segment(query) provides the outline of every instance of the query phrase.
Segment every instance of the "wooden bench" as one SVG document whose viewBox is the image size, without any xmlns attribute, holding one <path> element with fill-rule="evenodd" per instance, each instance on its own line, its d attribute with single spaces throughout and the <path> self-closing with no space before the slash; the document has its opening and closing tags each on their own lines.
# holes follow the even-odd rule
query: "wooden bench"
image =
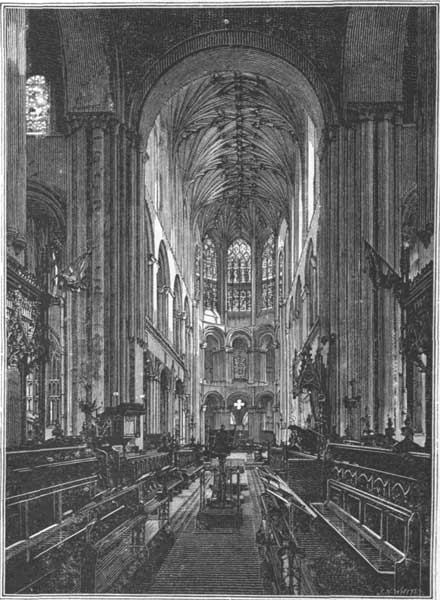
<svg viewBox="0 0 440 600">
<path fill-rule="evenodd" d="M 389 501 L 341 482 L 329 479 L 327 483 L 328 487 L 327 500 L 323 502 L 312 503 L 313 507 L 324 521 L 380 575 L 393 575 L 397 564 L 404 560 L 407 556 L 410 543 L 410 535 L 414 535 L 414 531 L 410 529 L 410 522 L 414 521 L 412 511 Z"/>
</svg>

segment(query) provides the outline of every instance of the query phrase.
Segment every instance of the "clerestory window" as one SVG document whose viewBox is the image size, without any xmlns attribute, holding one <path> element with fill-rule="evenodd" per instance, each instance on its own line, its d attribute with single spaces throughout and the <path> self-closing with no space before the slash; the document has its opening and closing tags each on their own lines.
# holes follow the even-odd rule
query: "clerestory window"
<svg viewBox="0 0 440 600">
<path fill-rule="evenodd" d="M 27 134 L 34 135 L 45 135 L 49 134 L 50 122 L 50 92 L 49 85 L 46 79 L 43 75 L 33 75 L 26 80 L 26 124 Z"/>
<path fill-rule="evenodd" d="M 274 235 L 271 233 L 264 246 L 262 256 L 262 300 L 263 308 L 268 309 L 273 308 L 274 304 L 275 278 L 275 246 Z"/>
</svg>

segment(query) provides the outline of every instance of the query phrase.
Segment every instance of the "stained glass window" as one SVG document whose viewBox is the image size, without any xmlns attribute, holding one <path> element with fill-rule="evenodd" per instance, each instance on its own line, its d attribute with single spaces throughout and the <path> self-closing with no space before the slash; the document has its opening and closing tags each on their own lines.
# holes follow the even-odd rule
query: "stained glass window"
<svg viewBox="0 0 440 600">
<path fill-rule="evenodd" d="M 263 308 L 270 309 L 268 308 L 273 308 L 274 302 L 275 278 L 275 247 L 274 236 L 272 233 L 267 240 L 263 249 L 262 258 L 262 296 Z"/>
<path fill-rule="evenodd" d="M 218 311 L 217 279 L 217 253 L 214 243 L 211 238 L 206 237 L 204 241 L 203 248 L 203 294 L 204 308 L 210 310 Z"/>
<path fill-rule="evenodd" d="M 228 283 L 227 302 L 229 311 L 251 311 L 251 250 L 249 244 L 243 240 L 238 239 L 231 244 L 228 250 Z"/>
<path fill-rule="evenodd" d="M 41 75 L 35 75 L 28 78 L 26 84 L 26 119 L 27 133 L 35 135 L 47 135 L 49 132 L 50 118 L 50 98 L 49 87 L 45 77 Z"/>
</svg>

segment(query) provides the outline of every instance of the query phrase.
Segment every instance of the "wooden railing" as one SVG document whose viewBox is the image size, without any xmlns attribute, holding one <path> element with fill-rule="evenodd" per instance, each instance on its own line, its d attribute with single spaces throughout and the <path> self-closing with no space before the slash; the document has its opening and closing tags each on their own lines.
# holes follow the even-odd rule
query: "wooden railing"
<svg viewBox="0 0 440 600">
<path fill-rule="evenodd" d="M 84 445 L 16 451 L 7 451 L 6 456 L 7 475 L 6 484 L 7 497 L 14 495 L 63 483 L 94 475 L 100 468 L 97 456 Z"/>
</svg>

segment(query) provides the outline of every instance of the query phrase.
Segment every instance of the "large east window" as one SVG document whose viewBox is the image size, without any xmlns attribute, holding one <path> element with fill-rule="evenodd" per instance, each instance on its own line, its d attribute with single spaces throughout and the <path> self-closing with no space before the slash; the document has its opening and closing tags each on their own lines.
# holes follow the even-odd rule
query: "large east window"
<svg viewBox="0 0 440 600">
<path fill-rule="evenodd" d="M 239 312 L 251 310 L 251 249 L 248 243 L 242 239 L 237 239 L 229 246 L 227 260 L 228 268 L 227 279 L 228 283 L 227 298 L 227 305 L 228 311 L 235 311 Z"/>
</svg>

